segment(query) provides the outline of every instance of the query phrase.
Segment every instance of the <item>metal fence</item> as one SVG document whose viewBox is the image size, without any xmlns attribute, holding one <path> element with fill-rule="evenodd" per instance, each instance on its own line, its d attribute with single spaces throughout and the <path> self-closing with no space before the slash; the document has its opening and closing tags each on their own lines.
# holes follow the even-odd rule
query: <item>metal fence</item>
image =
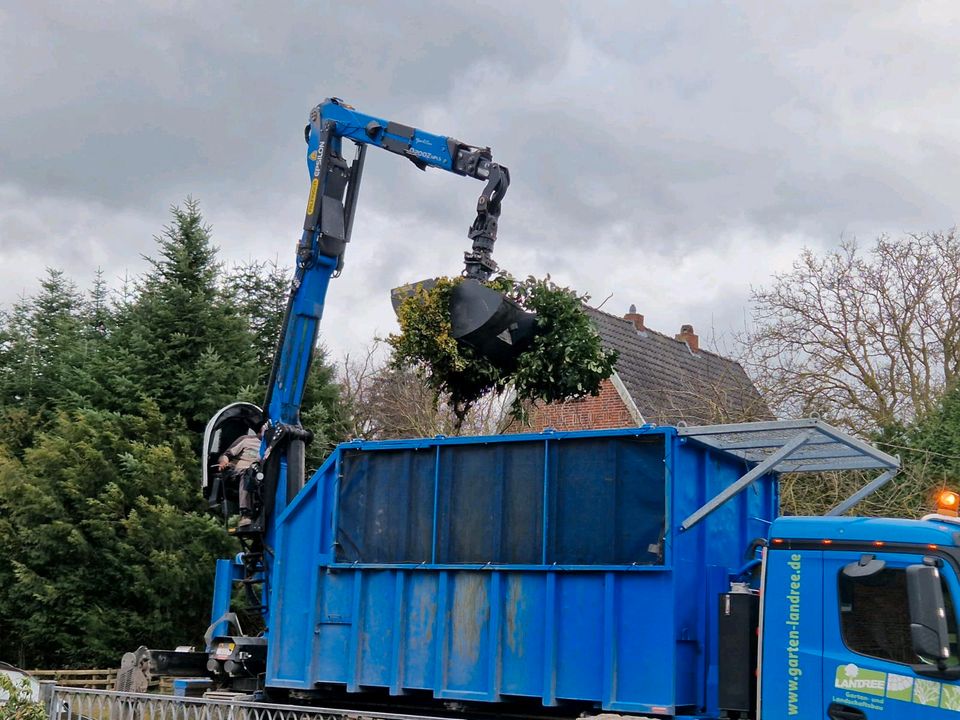
<svg viewBox="0 0 960 720">
<path fill-rule="evenodd" d="M 368 720 L 449 720 L 449 718 L 433 718 L 421 716 L 315 707 L 273 704 L 225 699 L 195 698 L 163 695 L 117 692 L 46 685 L 44 699 L 50 720 Z"/>
</svg>

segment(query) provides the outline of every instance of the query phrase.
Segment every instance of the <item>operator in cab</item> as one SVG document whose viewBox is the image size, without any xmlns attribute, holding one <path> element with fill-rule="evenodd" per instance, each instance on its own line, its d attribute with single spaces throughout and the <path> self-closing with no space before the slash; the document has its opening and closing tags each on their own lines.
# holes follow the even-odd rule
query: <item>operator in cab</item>
<svg viewBox="0 0 960 720">
<path fill-rule="evenodd" d="M 260 454 L 262 439 L 268 424 L 264 423 L 256 436 L 250 432 L 240 437 L 219 457 L 217 467 L 224 474 L 227 480 L 239 482 L 238 493 L 239 497 L 240 519 L 237 527 L 244 527 L 252 524 L 252 505 L 250 495 L 251 489 L 247 471 L 261 459 Z"/>
</svg>

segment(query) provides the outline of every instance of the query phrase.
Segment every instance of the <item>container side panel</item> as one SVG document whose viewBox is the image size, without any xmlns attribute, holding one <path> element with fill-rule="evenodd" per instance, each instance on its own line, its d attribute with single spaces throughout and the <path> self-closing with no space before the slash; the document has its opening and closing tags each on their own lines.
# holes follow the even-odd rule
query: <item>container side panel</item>
<svg viewBox="0 0 960 720">
<path fill-rule="evenodd" d="M 280 537 L 278 545 L 283 548 L 277 558 L 274 576 L 277 585 L 275 597 L 276 601 L 272 614 L 273 627 L 268 639 L 271 677 L 289 683 L 306 684 L 313 634 L 309 626 L 311 610 L 316 600 L 312 592 L 312 582 L 316 575 L 315 511 L 316 507 L 315 495 L 311 495 L 295 509 L 278 529 Z"/>
<path fill-rule="evenodd" d="M 551 540 L 548 561 L 561 564 L 610 565 L 655 564 L 662 562 L 662 543 L 665 525 L 666 498 L 664 437 L 657 435 L 638 438 L 600 438 L 566 439 L 553 444 L 551 475 Z"/>
<path fill-rule="evenodd" d="M 442 531 L 437 556 L 441 563 L 488 563 L 539 564 L 542 556 L 542 514 L 543 442 L 455 446 L 441 448 L 440 461 L 442 467 L 439 508 L 448 515 L 437 522 Z"/>
<path fill-rule="evenodd" d="M 392 653 L 393 646 L 396 593 L 396 571 L 369 571 L 364 572 L 362 587 L 359 647 L 359 681 L 360 685 L 379 686 L 391 686 L 394 661 Z"/>
<path fill-rule="evenodd" d="M 355 572 L 329 572 L 323 568 L 319 568 L 317 631 L 316 640 L 314 644 L 314 660 L 315 674 L 312 680 L 318 682 L 346 683 L 348 679 L 350 640 L 353 623 L 352 610 L 355 580 Z"/>
<path fill-rule="evenodd" d="M 449 574 L 448 599 L 448 616 L 449 628 L 446 639 L 445 681 L 441 690 L 450 697 L 453 693 L 486 695 L 490 693 L 491 681 L 489 670 L 489 654 L 491 650 L 488 624 L 490 620 L 490 600 L 489 595 L 491 574 L 475 572 L 453 572 Z"/>
<path fill-rule="evenodd" d="M 734 563 L 742 564 L 742 556 L 746 546 L 743 540 L 745 533 L 744 502 L 746 496 L 755 492 L 753 488 L 749 488 L 715 510 L 703 523 L 706 529 L 705 564 L 710 565 L 730 566 Z M 749 467 L 737 468 L 733 467 L 716 454 L 710 453 L 706 459 L 704 483 L 709 497 L 713 497 L 735 481 L 743 474 L 748 471 Z"/>
<path fill-rule="evenodd" d="M 271 638 L 269 681 L 285 687 L 312 687 L 317 683 L 342 683 L 350 692 L 378 686 L 394 694 L 422 688 L 443 699 L 495 701 L 504 695 L 531 697 L 549 706 L 565 700 L 583 700 L 614 711 L 669 714 L 677 705 L 696 705 L 701 627 L 702 584 L 689 582 L 690 595 L 676 593 L 672 568 L 662 566 L 667 542 L 682 544 L 695 536 L 675 538 L 664 532 L 668 505 L 664 443 L 676 441 L 668 431 L 640 435 L 552 435 L 509 442 L 445 440 L 414 446 L 367 445 L 340 448 L 338 472 L 330 472 L 311 512 L 294 508 L 280 530 L 284 549 L 276 568 L 278 620 Z M 701 577 L 706 555 L 704 537 L 686 548 L 685 573 Z M 735 467 L 707 472 L 701 465 L 689 484 L 701 484 L 709 474 L 718 485 L 738 476 Z M 753 512 L 752 500 L 744 500 L 728 521 L 735 525 Z M 743 553 L 729 546 L 711 551 L 726 560 Z M 695 676 L 679 678 L 678 652 L 683 652 L 684 672 Z M 461 567 L 467 562 L 490 565 L 483 569 Z"/>
<path fill-rule="evenodd" d="M 317 491 L 318 501 L 322 503 L 320 508 L 316 515 L 318 524 L 317 533 L 317 539 L 319 543 L 320 562 L 324 564 L 332 562 L 335 558 L 336 530 L 334 526 L 334 515 L 337 502 L 338 480 L 340 468 L 341 452 L 335 451 L 335 463 L 325 468 L 326 472 L 319 480 Z"/>
<path fill-rule="evenodd" d="M 502 668 L 502 693 L 537 697 L 543 694 L 545 634 L 545 619 L 544 615 L 546 574 L 541 572 L 507 573 L 503 583 Z"/>
<path fill-rule="evenodd" d="M 556 680 L 556 694 L 558 698 L 590 700 L 600 700 L 603 688 L 603 642 L 604 576 L 598 573 L 568 574 L 556 573 L 556 664 L 553 670 Z"/>
<path fill-rule="evenodd" d="M 504 562 L 520 564 L 539 564 L 542 559 L 543 531 L 543 502 L 544 446 L 542 442 L 524 444 L 520 453 L 509 453 L 504 464 L 505 481 L 502 506 L 503 523 L 501 533 L 501 554 Z"/>
<path fill-rule="evenodd" d="M 395 562 L 431 562 L 433 518 L 433 498 L 435 455 L 429 450 L 410 450 L 367 452 L 345 451 L 342 456 L 342 474 L 339 490 L 339 515 L 337 520 L 338 562 L 390 563 Z"/>
<path fill-rule="evenodd" d="M 737 570 L 745 561 L 744 553 L 752 539 L 768 537 L 770 524 L 776 518 L 777 506 L 776 480 L 768 475 L 760 478 L 751 486 L 724 504 L 702 522 L 706 529 L 705 555 L 704 560 L 707 565 L 722 566 Z M 704 460 L 704 484 L 707 489 L 707 499 L 711 498 L 736 481 L 750 470 L 750 466 L 715 452 L 708 452 Z"/>
<path fill-rule="evenodd" d="M 604 639 L 609 646 L 606 650 L 605 679 L 609 686 L 604 706 L 610 709 L 637 704 L 671 706 L 685 703 L 674 696 L 674 674 L 677 667 L 676 649 L 677 645 L 673 632 L 672 572 L 664 572 L 633 574 L 625 573 L 611 574 L 615 583 L 611 634 Z M 690 656 L 691 668 L 695 664 Z"/>
<path fill-rule="evenodd" d="M 747 472 L 751 466 L 744 462 L 680 437 L 676 442 L 673 479 L 674 510 L 671 519 L 675 574 L 677 653 L 690 653 L 693 640 L 698 643 L 700 650 L 694 662 L 678 660 L 676 678 L 677 703 L 706 707 L 709 713 L 716 709 L 718 686 L 718 663 L 722 660 L 716 656 L 716 615 L 709 610 L 716 606 L 718 595 L 729 590 L 729 579 L 747 562 L 746 551 L 753 539 L 769 537 L 769 527 L 777 512 L 777 487 L 774 477 L 765 476 L 713 512 L 691 530 L 680 533 L 678 523 Z"/>
<path fill-rule="evenodd" d="M 402 678 L 404 687 L 418 689 L 433 689 L 436 685 L 435 679 L 436 651 L 438 641 L 436 613 L 437 609 L 438 575 L 434 572 L 412 571 L 408 575 L 403 624 L 404 635 L 402 643 Z"/>
<path fill-rule="evenodd" d="M 681 602 L 677 604 L 675 621 L 677 629 L 675 672 L 675 704 L 702 706 L 704 699 L 704 694 L 701 689 L 704 676 L 702 658 L 703 650 L 706 646 L 700 633 L 697 606 L 689 602 Z M 681 597 L 689 589 L 693 596 L 703 596 L 703 591 L 690 587 L 676 590 L 677 597 Z M 696 569 L 690 566 L 677 568 L 676 575 L 686 572 L 696 573 Z"/>
<path fill-rule="evenodd" d="M 755 489 L 745 493 L 747 505 L 747 516 L 745 522 L 745 539 L 747 543 L 757 538 L 769 538 L 770 524 L 779 514 L 779 482 L 775 477 L 769 475 L 760 479 L 755 485 Z"/>
</svg>

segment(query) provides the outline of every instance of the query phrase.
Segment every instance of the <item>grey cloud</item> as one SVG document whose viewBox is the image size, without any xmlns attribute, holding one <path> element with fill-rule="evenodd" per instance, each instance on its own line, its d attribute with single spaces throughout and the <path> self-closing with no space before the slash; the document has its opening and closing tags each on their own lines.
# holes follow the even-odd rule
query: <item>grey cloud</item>
<svg viewBox="0 0 960 720">
<path fill-rule="evenodd" d="M 949 29 L 957 13 L 951 4 L 883 3 L 862 11 L 834 3 L 809 3 L 789 9 L 760 2 L 733 5 L 612 2 L 589 3 L 329 2 L 282 5 L 142 4 L 18 3 L 0 9 L 0 65 L 16 71 L 0 73 L 0 186 L 14 190 L 0 197 L 0 253 L 33 246 L 39 257 L 62 256 L 79 263 L 99 252 L 118 267 L 153 247 L 145 227 L 158 231 L 169 204 L 193 193 L 203 202 L 227 257 L 281 257 L 298 230 L 307 188 L 301 129 L 311 106 L 328 95 L 340 95 L 364 111 L 492 147 L 497 159 L 511 168 L 514 183 L 504 205 L 498 256 L 510 259 L 512 272 L 549 271 L 575 285 L 588 247 L 590 262 L 602 267 L 628 262 L 639 266 L 655 251 L 662 266 L 728 237 L 748 236 L 762 259 L 788 237 L 832 241 L 842 233 L 864 236 L 953 225 L 960 166 L 956 145 L 960 52 Z M 433 171 L 425 174 L 387 153 L 370 153 L 348 267 L 376 286 L 458 268 L 481 183 Z M 73 217 L 58 218 L 53 208 L 66 208 L 84 221 L 68 233 Z M 136 216 L 138 221 L 111 221 L 110 216 Z"/>
<path fill-rule="evenodd" d="M 0 63 L 24 69 L 24 75 L 6 74 L 0 82 L 0 104 L 7 109 L 0 134 L 0 163 L 4 177 L 39 191 L 81 195 L 127 207 L 176 190 L 180 179 L 217 186 L 219 178 L 231 178 L 227 188 L 241 198 L 276 192 L 271 186 L 290 181 L 295 150 L 301 151 L 300 131 L 310 107 L 326 95 L 341 94 L 372 113 L 400 113 L 445 100 L 459 68 L 490 52 L 499 43 L 498 57 L 519 66 L 532 67 L 558 51 L 548 42 L 520 42 L 531 12 L 513 18 L 476 5 L 418 3 L 416 12 L 398 3 L 338 3 L 302 4 L 291 12 L 255 4 L 234 15 L 213 6 L 198 4 L 175 13 L 165 4 L 145 8 L 131 4 L 73 6 L 53 3 L 20 5 L 4 20 Z"/>
</svg>

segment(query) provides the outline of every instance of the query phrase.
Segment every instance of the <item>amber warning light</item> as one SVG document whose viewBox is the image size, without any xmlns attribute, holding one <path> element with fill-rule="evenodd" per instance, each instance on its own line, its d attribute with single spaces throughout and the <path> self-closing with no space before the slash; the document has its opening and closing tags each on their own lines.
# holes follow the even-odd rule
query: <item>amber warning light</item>
<svg viewBox="0 0 960 720">
<path fill-rule="evenodd" d="M 940 514 L 957 517 L 960 510 L 960 495 L 953 491 L 945 490 L 940 493 L 938 497 L 937 510 Z"/>
</svg>

